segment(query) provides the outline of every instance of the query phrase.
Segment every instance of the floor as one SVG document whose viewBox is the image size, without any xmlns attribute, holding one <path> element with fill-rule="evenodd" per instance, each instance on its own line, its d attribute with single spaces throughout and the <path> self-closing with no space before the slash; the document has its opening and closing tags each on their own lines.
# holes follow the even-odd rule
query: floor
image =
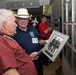
<svg viewBox="0 0 76 75">
<path fill-rule="evenodd" d="M 49 66 L 43 66 L 44 68 L 44 75 L 63 75 L 62 70 L 62 66 L 61 61 L 59 57 L 57 57 L 57 58 L 54 62 L 50 63 L 49 62 Z"/>
</svg>

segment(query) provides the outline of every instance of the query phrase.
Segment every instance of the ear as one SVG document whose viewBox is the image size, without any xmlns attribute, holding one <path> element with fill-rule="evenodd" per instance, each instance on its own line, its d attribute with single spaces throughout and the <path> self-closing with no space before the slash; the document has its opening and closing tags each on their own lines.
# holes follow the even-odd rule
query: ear
<svg viewBox="0 0 76 75">
<path fill-rule="evenodd" d="M 8 28 L 7 22 L 3 22 L 3 26 L 5 29 L 9 29 Z"/>
</svg>

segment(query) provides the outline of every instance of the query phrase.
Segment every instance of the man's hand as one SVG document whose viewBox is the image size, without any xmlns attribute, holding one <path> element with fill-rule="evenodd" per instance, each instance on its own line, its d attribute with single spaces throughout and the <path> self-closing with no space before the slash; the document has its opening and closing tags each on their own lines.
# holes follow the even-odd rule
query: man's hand
<svg viewBox="0 0 76 75">
<path fill-rule="evenodd" d="M 34 52 L 29 55 L 32 60 L 37 60 L 39 57 L 40 56 L 34 57 L 38 52 Z"/>
<path fill-rule="evenodd" d="M 54 30 L 50 27 L 43 32 L 46 34 L 49 32 L 52 32 Z"/>
<path fill-rule="evenodd" d="M 47 29 L 50 31 L 54 30 L 50 27 Z"/>
<path fill-rule="evenodd" d="M 39 44 L 43 45 L 48 43 L 48 40 L 41 40 L 43 39 L 39 40 Z"/>
</svg>

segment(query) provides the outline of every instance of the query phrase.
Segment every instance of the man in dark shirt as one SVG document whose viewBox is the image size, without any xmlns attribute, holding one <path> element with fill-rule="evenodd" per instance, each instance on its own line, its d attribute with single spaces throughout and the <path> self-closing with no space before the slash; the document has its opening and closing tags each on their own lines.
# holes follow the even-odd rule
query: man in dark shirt
<svg viewBox="0 0 76 75">
<path fill-rule="evenodd" d="M 15 39 L 25 51 L 26 53 L 27 51 L 27 53 L 31 58 L 34 62 L 36 66 L 38 73 L 38 75 L 43 75 L 43 68 L 41 56 L 39 56 L 39 58 L 37 60 L 33 59 L 34 55 L 38 54 L 37 53 L 40 49 L 39 44 L 45 44 L 46 42 L 46 41 L 41 39 L 40 35 L 36 28 L 35 28 L 30 25 L 28 25 L 30 16 L 28 13 L 28 10 L 24 8 L 20 8 L 19 10 L 18 8 L 17 17 L 16 15 L 18 24 L 17 31 L 17 33 L 14 37 Z"/>
<path fill-rule="evenodd" d="M 13 38 L 12 40 L 12 36 L 16 33 L 16 29 L 17 25 L 15 22 L 15 18 L 12 11 L 4 9 L 0 9 L 0 75 L 37 75 L 37 73 L 34 65 L 31 59 L 30 58 L 24 51 L 17 43 Z"/>
</svg>

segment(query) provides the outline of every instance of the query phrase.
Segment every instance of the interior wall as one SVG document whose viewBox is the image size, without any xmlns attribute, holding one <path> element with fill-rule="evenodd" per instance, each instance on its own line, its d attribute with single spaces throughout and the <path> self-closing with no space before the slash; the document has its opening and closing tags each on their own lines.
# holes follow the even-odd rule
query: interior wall
<svg viewBox="0 0 76 75">
<path fill-rule="evenodd" d="M 60 12 L 60 0 L 54 0 L 52 4 L 52 21 L 54 29 L 59 30 L 60 28 L 60 26 L 56 27 L 54 25 L 55 18 L 56 19 L 60 17 L 61 17 Z"/>
<path fill-rule="evenodd" d="M 43 14 L 50 16 L 52 15 L 52 5 L 46 5 L 48 6 L 43 6 Z"/>
</svg>

